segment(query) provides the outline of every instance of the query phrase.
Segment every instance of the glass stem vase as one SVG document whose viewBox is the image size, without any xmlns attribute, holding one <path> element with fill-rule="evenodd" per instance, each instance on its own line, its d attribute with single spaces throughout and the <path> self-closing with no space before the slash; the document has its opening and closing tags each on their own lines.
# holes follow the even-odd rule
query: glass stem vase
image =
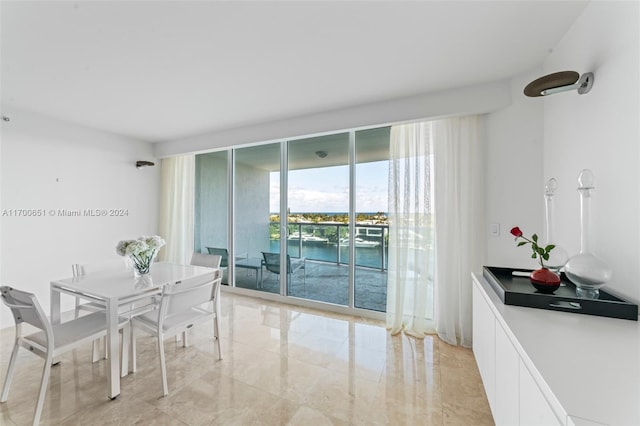
<svg viewBox="0 0 640 426">
<path fill-rule="evenodd" d="M 560 269 L 564 267 L 568 259 L 568 253 L 564 248 L 556 244 L 554 232 L 555 227 L 554 198 L 557 187 L 556 178 L 550 178 L 545 185 L 545 210 L 546 236 L 545 247 L 552 244 L 555 246 L 549 253 L 549 258 L 546 262 L 547 268 L 556 274 L 560 274 Z"/>
<path fill-rule="evenodd" d="M 593 176 L 590 170 L 583 170 L 579 177 L 580 210 L 581 238 L 580 252 L 569 259 L 565 266 L 565 272 L 567 276 L 576 286 L 576 293 L 578 297 L 595 299 L 599 297 L 599 289 L 607 282 L 611 279 L 612 272 L 606 263 L 597 257 L 592 253 L 590 245 L 591 241 L 591 193 L 594 189 Z"/>
</svg>

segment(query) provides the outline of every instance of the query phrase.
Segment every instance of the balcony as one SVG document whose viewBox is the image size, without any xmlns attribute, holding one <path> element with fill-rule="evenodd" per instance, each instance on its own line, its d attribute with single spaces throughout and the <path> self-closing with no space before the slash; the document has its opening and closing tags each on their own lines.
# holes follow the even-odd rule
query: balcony
<svg viewBox="0 0 640 426">
<path fill-rule="evenodd" d="M 295 223 L 289 222 L 288 253 L 293 258 L 305 257 L 305 269 L 298 271 L 293 275 L 288 295 L 295 297 L 347 306 L 348 302 L 349 247 L 348 226 L 342 223 Z M 368 225 L 356 226 L 355 235 L 356 262 L 355 267 L 355 307 L 383 312 L 386 310 L 388 237 L 388 225 Z M 236 286 L 273 293 L 279 293 L 279 275 L 269 273 L 264 267 L 256 278 L 257 271 L 237 267 Z M 270 222 L 270 252 L 280 252 L 280 244 L 277 222 Z"/>
</svg>

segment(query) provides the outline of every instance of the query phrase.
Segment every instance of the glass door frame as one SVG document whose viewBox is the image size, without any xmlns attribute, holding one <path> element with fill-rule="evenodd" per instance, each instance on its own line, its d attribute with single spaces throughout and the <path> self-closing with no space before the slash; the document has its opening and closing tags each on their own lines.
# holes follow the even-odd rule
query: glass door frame
<svg viewBox="0 0 640 426">
<path fill-rule="evenodd" d="M 287 260 L 288 250 L 288 149 L 289 141 L 282 141 L 280 144 L 280 212 L 279 216 L 280 220 L 280 273 L 280 295 L 284 297 L 290 297 L 288 294 L 288 264 Z"/>
<path fill-rule="evenodd" d="M 227 167 L 228 175 L 227 179 L 228 185 L 227 197 L 228 213 L 227 239 L 228 255 L 228 267 L 228 281 L 230 286 L 235 288 L 235 275 L 236 271 L 235 262 L 235 241 L 234 237 L 235 233 L 235 190 L 235 149 L 228 149 L 227 162 Z"/>
<path fill-rule="evenodd" d="M 349 152 L 349 208 L 348 222 L 349 242 L 348 250 L 349 254 L 349 270 L 348 272 L 349 280 L 348 292 L 349 308 L 355 308 L 355 268 L 356 262 L 355 237 L 356 199 L 356 169 L 355 165 L 356 149 L 355 130 L 349 130 L 349 144 L 348 148 Z"/>
</svg>

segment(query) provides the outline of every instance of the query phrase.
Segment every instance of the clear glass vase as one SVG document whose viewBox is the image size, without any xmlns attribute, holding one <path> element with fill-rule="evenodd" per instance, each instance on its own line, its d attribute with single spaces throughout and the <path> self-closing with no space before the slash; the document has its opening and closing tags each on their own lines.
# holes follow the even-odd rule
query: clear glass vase
<svg viewBox="0 0 640 426">
<path fill-rule="evenodd" d="M 139 254 L 130 256 L 133 266 L 134 273 L 134 277 L 137 278 L 148 276 L 150 273 L 151 266 L 156 255 L 157 251 L 149 255 Z"/>
<path fill-rule="evenodd" d="M 580 173 L 578 181 L 579 185 L 578 189 L 580 196 L 581 245 L 580 253 L 570 258 L 566 264 L 564 269 L 567 276 L 576 286 L 576 293 L 578 297 L 589 298 L 598 298 L 600 288 L 612 278 L 612 272 L 607 264 L 592 253 L 590 245 L 591 223 L 591 193 L 594 189 L 594 177 L 590 170 L 585 169 Z"/>
<path fill-rule="evenodd" d="M 555 178 L 550 178 L 545 185 L 545 218 L 546 224 L 545 243 L 545 247 L 551 244 L 555 246 L 549 253 L 549 259 L 545 261 L 545 264 L 548 269 L 558 274 L 560 273 L 560 269 L 564 267 L 569 257 L 567 251 L 556 243 L 554 231 L 555 229 L 555 218 L 553 197 L 554 198 L 557 187 L 557 182 Z"/>
<path fill-rule="evenodd" d="M 134 267 L 134 277 L 137 278 L 145 277 L 150 275 L 150 271 L 149 267 L 145 268 L 139 268 L 135 266 Z"/>
</svg>

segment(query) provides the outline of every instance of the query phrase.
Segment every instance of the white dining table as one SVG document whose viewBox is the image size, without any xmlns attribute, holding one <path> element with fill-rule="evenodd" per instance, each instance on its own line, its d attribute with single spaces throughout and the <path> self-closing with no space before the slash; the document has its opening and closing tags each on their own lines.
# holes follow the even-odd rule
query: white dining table
<svg viewBox="0 0 640 426">
<path fill-rule="evenodd" d="M 160 293 L 163 286 L 170 283 L 178 283 L 187 279 L 204 276 L 210 274 L 213 281 L 220 273 L 219 269 L 163 262 L 159 262 L 152 265 L 150 275 L 142 278 L 136 278 L 132 269 L 97 273 L 57 280 L 50 283 L 51 301 L 51 322 L 56 324 L 61 322 L 61 294 L 63 293 L 104 304 L 106 310 L 107 326 L 108 382 L 109 389 L 108 394 L 109 398 L 114 399 L 120 395 L 120 378 L 118 324 L 119 306 L 129 306 L 135 302 Z"/>
</svg>

